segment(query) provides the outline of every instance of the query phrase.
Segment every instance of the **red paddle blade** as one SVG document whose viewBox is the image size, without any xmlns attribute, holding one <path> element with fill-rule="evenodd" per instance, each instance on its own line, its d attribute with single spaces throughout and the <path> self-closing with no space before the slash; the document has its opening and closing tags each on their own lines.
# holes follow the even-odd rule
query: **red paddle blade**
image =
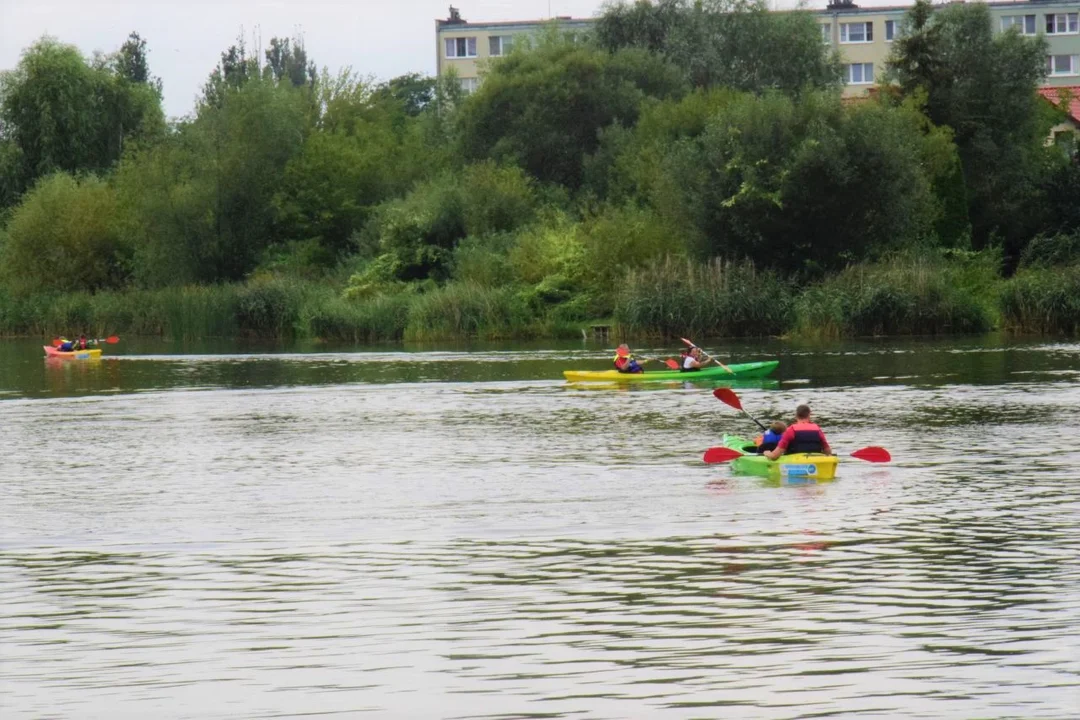
<svg viewBox="0 0 1080 720">
<path fill-rule="evenodd" d="M 725 388 L 721 387 L 714 390 L 713 393 L 714 397 L 728 405 L 738 410 L 742 411 L 742 407 L 741 402 L 737 395 L 729 388 Z"/>
<path fill-rule="evenodd" d="M 672 359 L 665 359 L 663 361 L 666 366 L 673 370 L 678 370 L 680 368 L 678 363 Z"/>
<path fill-rule="evenodd" d="M 876 446 L 870 446 L 854 451 L 851 456 L 865 461 L 877 463 L 883 463 L 891 461 L 891 455 L 886 449 Z"/>
<path fill-rule="evenodd" d="M 107 338 L 106 337 L 103 341 L 110 344 L 115 344 L 119 342 L 119 337 L 114 335 Z"/>
<path fill-rule="evenodd" d="M 727 447 L 715 447 L 707 450 L 704 454 L 703 461 L 710 464 L 727 462 L 742 456 L 742 453 Z"/>
<path fill-rule="evenodd" d="M 65 341 L 61 338 L 54 338 L 50 344 L 54 347 L 58 347 Z"/>
</svg>

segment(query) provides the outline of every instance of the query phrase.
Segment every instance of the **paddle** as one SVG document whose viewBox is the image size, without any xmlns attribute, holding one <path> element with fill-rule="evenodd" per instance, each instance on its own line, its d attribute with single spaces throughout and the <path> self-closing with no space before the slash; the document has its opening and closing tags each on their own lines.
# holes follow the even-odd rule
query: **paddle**
<svg viewBox="0 0 1080 720">
<path fill-rule="evenodd" d="M 708 354 L 703 348 L 699 348 L 709 361 L 714 362 L 719 365 L 730 374 L 735 374 L 732 370 L 717 359 Z M 692 349 L 700 346 L 696 346 L 692 341 L 685 338 L 680 338 L 688 347 Z"/>
<path fill-rule="evenodd" d="M 674 359 L 663 359 L 647 357 L 640 357 L 641 362 L 660 362 L 664 364 L 669 368 L 673 370 L 679 370 L 680 368 L 679 364 Z"/>
<path fill-rule="evenodd" d="M 878 446 L 869 446 L 852 452 L 851 456 L 855 458 L 874 463 L 883 463 L 891 461 L 891 454 L 885 449 Z"/>
<path fill-rule="evenodd" d="M 712 392 L 715 398 L 728 405 L 742 412 L 749 418 L 754 421 L 763 432 L 769 431 L 762 423 L 752 416 L 742 407 L 741 402 L 737 395 L 729 388 L 718 388 Z"/>
<path fill-rule="evenodd" d="M 742 456 L 742 453 L 730 448 L 724 447 L 714 447 L 708 449 L 704 454 L 703 461 L 710 464 L 727 462 Z"/>
</svg>

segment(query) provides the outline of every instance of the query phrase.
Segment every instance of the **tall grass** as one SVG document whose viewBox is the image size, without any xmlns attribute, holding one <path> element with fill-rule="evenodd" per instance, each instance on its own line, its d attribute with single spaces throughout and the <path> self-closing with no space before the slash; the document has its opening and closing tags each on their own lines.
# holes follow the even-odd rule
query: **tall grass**
<svg viewBox="0 0 1080 720">
<path fill-rule="evenodd" d="M 994 323 L 992 302 L 986 293 L 996 277 L 993 257 L 950 261 L 940 256 L 902 256 L 878 263 L 855 265 L 803 292 L 795 303 L 795 330 L 799 335 L 819 337 L 938 334 L 981 332 L 991 329 Z"/>
<path fill-rule="evenodd" d="M 469 283 L 458 283 L 448 285 L 431 292 L 416 296 L 411 305 L 405 336 L 410 340 L 428 340 L 458 337 L 476 337 L 488 339 L 525 336 L 541 334 L 540 319 L 531 309 L 521 293 L 512 287 L 489 288 Z"/>
<path fill-rule="evenodd" d="M 1076 334 L 1080 329 L 1080 266 L 1073 265 L 1062 268 L 1041 268 L 1022 270 L 1006 283 L 1001 294 L 1001 312 L 1005 327 L 1013 331 L 1036 333 L 1063 333 Z"/>
<path fill-rule="evenodd" d="M 751 264 L 716 261 L 706 264 L 668 258 L 626 275 L 616 299 L 615 319 L 623 331 L 631 334 L 663 337 L 694 336 L 759 336 L 783 333 L 790 324 L 792 299 L 790 287 L 773 274 L 755 270 Z"/>
</svg>

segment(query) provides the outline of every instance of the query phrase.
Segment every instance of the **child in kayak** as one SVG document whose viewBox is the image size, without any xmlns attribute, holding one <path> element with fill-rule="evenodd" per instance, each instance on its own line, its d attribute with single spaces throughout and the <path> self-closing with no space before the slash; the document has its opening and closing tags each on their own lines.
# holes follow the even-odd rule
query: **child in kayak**
<svg viewBox="0 0 1080 720">
<path fill-rule="evenodd" d="M 785 423 L 781 421 L 775 421 L 770 425 L 768 430 L 761 437 L 761 441 L 758 443 L 754 452 L 760 454 L 773 450 L 777 447 L 787 427 Z"/>
<path fill-rule="evenodd" d="M 629 374 L 643 373 L 644 369 L 637 361 L 632 354 L 627 344 L 623 343 L 618 346 L 614 360 L 614 364 L 617 371 L 621 373 L 631 373 Z"/>
<path fill-rule="evenodd" d="M 811 411 L 808 405 L 802 404 L 796 408 L 796 422 L 785 430 L 781 436 L 775 449 L 764 452 L 764 456 L 771 460 L 775 460 L 786 452 L 795 453 L 817 453 L 832 454 L 828 441 L 818 425 L 811 421 Z"/>
</svg>

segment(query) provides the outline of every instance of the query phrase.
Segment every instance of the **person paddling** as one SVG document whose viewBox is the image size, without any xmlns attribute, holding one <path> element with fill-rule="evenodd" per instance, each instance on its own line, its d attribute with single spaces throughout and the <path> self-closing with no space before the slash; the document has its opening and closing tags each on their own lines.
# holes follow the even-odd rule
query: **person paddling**
<svg viewBox="0 0 1080 720">
<path fill-rule="evenodd" d="M 796 422 L 784 431 L 775 449 L 764 452 L 764 456 L 771 460 L 775 460 L 786 453 L 817 453 L 832 454 L 828 441 L 818 425 L 811 421 L 811 410 L 808 405 L 802 404 L 796 408 Z"/>
<path fill-rule="evenodd" d="M 615 369 L 620 373 L 631 373 L 629 374 L 644 373 L 644 368 L 636 361 L 627 344 L 623 343 L 618 346 L 614 360 Z"/>
<path fill-rule="evenodd" d="M 77 350 L 83 350 L 87 349 L 89 343 L 85 335 L 80 335 L 78 340 L 73 341 L 65 340 L 59 345 L 58 350 L 65 352 L 71 352 Z"/>
<path fill-rule="evenodd" d="M 683 372 L 692 372 L 700 370 L 705 366 L 706 362 L 702 361 L 703 354 L 701 349 L 697 347 L 693 347 L 683 356 L 680 370 Z"/>
</svg>

